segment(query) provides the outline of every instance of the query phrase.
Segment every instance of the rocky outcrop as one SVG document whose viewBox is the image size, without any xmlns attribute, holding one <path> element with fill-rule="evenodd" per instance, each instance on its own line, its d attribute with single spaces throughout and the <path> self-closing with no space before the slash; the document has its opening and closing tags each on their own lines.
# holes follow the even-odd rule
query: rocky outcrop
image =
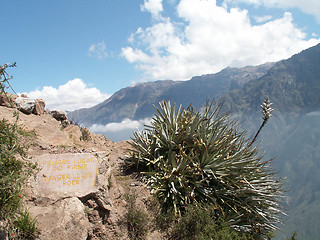
<svg viewBox="0 0 320 240">
<path fill-rule="evenodd" d="M 26 114 L 30 114 L 41 115 L 45 113 L 45 101 L 42 99 L 33 99 L 29 98 L 24 94 L 23 93 L 20 97 L 16 95 L 9 93 L 1 93 L 0 96 L 0 106 L 2 106 L 12 108 L 16 108 L 22 112 Z"/>
<path fill-rule="evenodd" d="M 15 101 L 17 108 L 22 112 L 26 114 L 30 114 L 32 113 L 36 115 L 40 115 L 44 114 L 45 110 L 45 101 L 42 99 L 32 99 L 25 96 L 27 95 L 22 95 L 24 96 L 18 97 L 15 100 Z"/>
</svg>

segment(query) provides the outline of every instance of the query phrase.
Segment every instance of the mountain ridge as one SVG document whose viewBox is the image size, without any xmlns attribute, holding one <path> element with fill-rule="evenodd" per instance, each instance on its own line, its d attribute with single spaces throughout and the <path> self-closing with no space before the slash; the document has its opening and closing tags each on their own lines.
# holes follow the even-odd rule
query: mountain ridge
<svg viewBox="0 0 320 240">
<path fill-rule="evenodd" d="M 153 116 L 154 110 L 153 105 L 163 100 L 168 100 L 187 106 L 192 103 L 194 107 L 199 108 L 205 101 L 219 97 L 231 90 L 236 89 L 242 86 L 253 79 L 263 76 L 274 63 L 266 63 L 258 66 L 249 66 L 241 68 L 233 68 L 229 67 L 215 74 L 207 74 L 200 76 L 196 76 L 187 81 L 182 81 L 162 80 L 151 82 L 141 83 L 121 89 L 114 94 L 108 99 L 101 103 L 91 108 L 81 109 L 68 113 L 68 118 L 74 121 L 88 126 L 94 124 L 105 124 L 113 122 L 120 122 L 126 118 L 137 120 Z"/>
<path fill-rule="evenodd" d="M 269 69 L 268 73 L 260 78 L 249 82 L 240 91 L 232 91 L 228 93 L 222 98 L 222 102 L 226 103 L 226 107 L 237 112 L 254 112 L 267 96 L 270 98 L 274 104 L 274 108 L 278 111 L 287 112 L 297 112 L 306 113 L 316 110 L 320 108 L 320 81 L 320 44 L 305 50 L 298 54 L 293 55 L 291 58 L 277 62 L 273 67 Z"/>
</svg>

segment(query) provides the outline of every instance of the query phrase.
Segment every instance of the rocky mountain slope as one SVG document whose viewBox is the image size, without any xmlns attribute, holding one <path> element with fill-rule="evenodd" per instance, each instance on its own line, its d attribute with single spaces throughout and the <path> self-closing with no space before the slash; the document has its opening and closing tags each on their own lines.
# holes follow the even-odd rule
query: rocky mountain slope
<svg viewBox="0 0 320 240">
<path fill-rule="evenodd" d="M 51 176 L 39 175 L 40 173 L 30 179 L 23 195 L 24 203 L 31 216 L 37 220 L 40 231 L 39 239 L 47 240 L 68 239 L 72 240 L 103 239 L 128 239 L 126 227 L 119 223 L 126 212 L 127 202 L 126 194 L 137 193 L 136 205 L 146 211 L 150 195 L 145 186 L 139 181 L 122 173 L 121 168 L 122 160 L 128 152 L 129 145 L 125 142 L 114 143 L 102 135 L 97 135 L 75 125 L 64 126 L 47 112 L 40 115 L 26 114 L 19 112 L 18 124 L 27 134 L 24 139 L 24 143 L 29 145 L 28 155 L 23 161 L 38 162 L 40 170 L 44 161 L 51 161 L 60 156 L 82 156 L 87 153 L 98 159 L 98 164 L 96 180 L 94 186 L 87 190 L 48 192 L 41 191 L 39 178 L 43 177 L 49 181 Z M 14 124 L 16 108 L 0 106 L 0 117 Z M 160 239 L 160 234 L 156 232 L 150 232 L 147 239 Z M 50 179 L 59 182 L 61 177 L 67 175 L 58 175 L 56 171 Z M 0 222 L 0 240 L 2 230 Z M 70 182 L 77 183 L 77 179 Z"/>
<path fill-rule="evenodd" d="M 187 107 L 191 103 L 197 108 L 204 104 L 207 100 L 211 100 L 217 98 L 234 89 L 237 89 L 252 80 L 260 77 L 266 74 L 268 69 L 274 64 L 268 63 L 259 66 L 252 66 L 241 68 L 227 68 L 216 74 L 210 74 L 194 77 L 188 81 L 161 81 L 142 83 L 129 87 L 121 89 L 105 101 L 91 108 L 78 110 L 68 113 L 68 117 L 76 122 L 89 126 L 93 124 L 106 124 L 112 122 L 120 122 L 126 118 L 137 120 L 152 116 L 154 113 L 153 105 L 165 99 Z"/>
<path fill-rule="evenodd" d="M 291 57 L 291 58 L 276 63 L 268 72 L 268 73 L 260 78 L 252 80 L 245 85 L 241 89 L 232 91 L 226 94 L 222 99 L 228 109 L 232 108 L 233 111 L 249 113 L 255 111 L 259 105 L 267 95 L 274 103 L 274 108 L 283 113 L 306 113 L 320 109 L 320 44 L 319 44 Z"/>
</svg>

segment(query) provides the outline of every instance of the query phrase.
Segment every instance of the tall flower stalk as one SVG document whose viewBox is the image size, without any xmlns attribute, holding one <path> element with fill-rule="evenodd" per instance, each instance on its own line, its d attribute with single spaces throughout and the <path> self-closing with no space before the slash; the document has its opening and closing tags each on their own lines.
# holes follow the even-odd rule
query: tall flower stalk
<svg viewBox="0 0 320 240">
<path fill-rule="evenodd" d="M 269 98 L 266 98 L 263 103 L 264 104 L 260 105 L 261 109 L 262 109 L 263 121 L 261 125 L 253 139 L 252 138 L 251 144 L 253 144 L 256 140 L 262 129 L 265 125 L 269 119 L 272 115 L 271 113 L 275 109 L 271 108 L 272 103 L 269 100 Z"/>
</svg>

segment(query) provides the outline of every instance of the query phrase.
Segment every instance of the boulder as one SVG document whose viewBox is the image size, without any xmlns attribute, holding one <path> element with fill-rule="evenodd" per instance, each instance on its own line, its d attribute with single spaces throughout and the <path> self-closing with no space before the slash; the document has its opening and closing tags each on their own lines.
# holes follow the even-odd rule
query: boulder
<svg viewBox="0 0 320 240">
<path fill-rule="evenodd" d="M 65 111 L 59 110 L 54 110 L 49 113 L 56 119 L 56 120 L 61 122 L 67 120 L 67 113 Z"/>
<path fill-rule="evenodd" d="M 41 115 L 44 114 L 45 110 L 45 101 L 42 99 L 32 99 L 25 96 L 27 95 L 23 94 L 22 93 L 21 97 L 16 98 L 15 101 L 18 109 L 22 112 L 26 114 L 30 114 L 32 113 L 37 115 Z"/>
<path fill-rule="evenodd" d="M 42 99 L 36 99 L 35 102 L 35 107 L 33 111 L 33 113 L 37 115 L 41 115 L 44 114 L 45 110 L 45 101 Z"/>
<path fill-rule="evenodd" d="M 18 97 L 16 100 L 16 102 L 18 109 L 22 112 L 26 114 L 30 114 L 34 111 L 35 105 L 35 100 L 33 99 L 21 97 Z"/>
<path fill-rule="evenodd" d="M 40 239 L 51 240 L 61 239 L 70 240 L 86 240 L 88 236 L 88 229 L 90 229 L 90 224 L 85 212 L 85 207 L 81 201 L 76 197 L 71 197 L 69 198 L 61 199 L 58 201 L 52 203 L 45 198 L 44 197 L 43 201 L 39 201 L 37 206 L 34 206 L 29 209 L 30 212 L 35 215 L 41 231 Z"/>
</svg>

